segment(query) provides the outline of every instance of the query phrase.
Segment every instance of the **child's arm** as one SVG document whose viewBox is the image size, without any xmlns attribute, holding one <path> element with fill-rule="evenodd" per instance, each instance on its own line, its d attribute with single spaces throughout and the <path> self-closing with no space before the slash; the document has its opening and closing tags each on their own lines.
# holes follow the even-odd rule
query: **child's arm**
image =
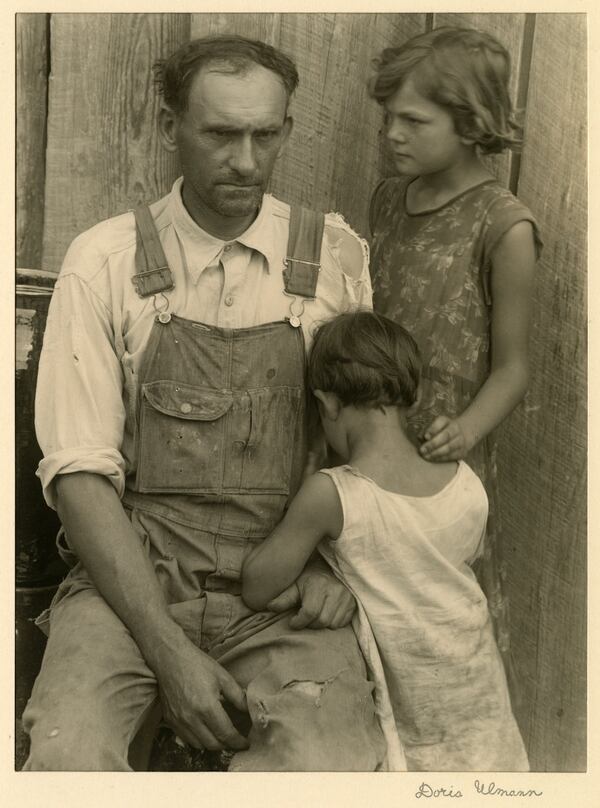
<svg viewBox="0 0 600 808">
<path fill-rule="evenodd" d="M 531 222 L 521 221 L 511 227 L 497 245 L 491 259 L 492 314 L 491 335 L 491 371 L 486 381 L 469 407 L 454 420 L 442 415 L 435 419 L 425 432 L 426 441 L 419 450 L 425 459 L 437 461 L 456 460 L 462 458 L 483 438 L 504 420 L 525 395 L 529 379 L 528 360 L 528 342 L 532 293 L 536 258 Z"/>
<path fill-rule="evenodd" d="M 242 573 L 242 597 L 249 607 L 256 610 L 262 609 L 297 579 L 320 540 L 325 537 L 338 538 L 343 526 L 343 514 L 341 504 L 334 483 L 327 475 L 318 473 L 307 479 L 290 505 L 283 519 L 271 534 L 251 552 L 244 562 Z"/>
</svg>

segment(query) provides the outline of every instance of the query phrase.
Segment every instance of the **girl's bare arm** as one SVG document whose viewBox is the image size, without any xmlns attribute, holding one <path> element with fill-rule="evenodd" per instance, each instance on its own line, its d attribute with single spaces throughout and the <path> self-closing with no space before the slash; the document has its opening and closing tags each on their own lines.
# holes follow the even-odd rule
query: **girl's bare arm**
<svg viewBox="0 0 600 808">
<path fill-rule="evenodd" d="M 526 220 L 514 225 L 501 239 L 492 256 L 491 286 L 492 290 L 491 361 L 490 375 L 469 407 L 454 420 L 441 415 L 435 419 L 425 433 L 426 442 L 421 446 L 421 453 L 426 459 L 438 461 L 461 459 L 483 438 L 504 420 L 525 395 L 529 379 L 528 356 L 528 342 L 531 314 L 531 306 L 536 256 L 531 224 Z"/>
<path fill-rule="evenodd" d="M 306 479 L 283 519 L 275 529 L 245 560 L 242 573 L 242 597 L 249 607 L 256 610 L 262 609 L 295 581 L 300 575 L 320 540 L 327 536 L 335 538 L 340 534 L 343 523 L 342 509 L 334 483 L 327 475 L 318 473 Z"/>
</svg>

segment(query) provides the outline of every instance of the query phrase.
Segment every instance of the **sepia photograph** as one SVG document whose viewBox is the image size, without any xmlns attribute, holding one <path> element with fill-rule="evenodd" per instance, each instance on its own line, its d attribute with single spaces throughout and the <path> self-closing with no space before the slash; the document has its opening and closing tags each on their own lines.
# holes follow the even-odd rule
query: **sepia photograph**
<svg viewBox="0 0 600 808">
<path fill-rule="evenodd" d="M 19 11 L 14 18 L 15 131 L 14 440 L 14 771 L 23 782 L 34 772 L 265 773 L 419 773 L 405 799 L 464 797 L 457 773 L 468 773 L 472 798 L 508 797 L 519 806 L 550 798 L 543 777 L 524 781 L 523 774 L 588 772 L 587 507 L 588 14 L 573 11 L 193 11 Z"/>
</svg>

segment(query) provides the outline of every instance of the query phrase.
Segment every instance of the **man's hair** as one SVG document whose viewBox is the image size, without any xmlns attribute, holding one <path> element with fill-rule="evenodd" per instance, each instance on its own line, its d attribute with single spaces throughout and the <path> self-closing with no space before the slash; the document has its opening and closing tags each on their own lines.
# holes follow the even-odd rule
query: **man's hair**
<svg viewBox="0 0 600 808">
<path fill-rule="evenodd" d="M 235 35 L 222 35 L 191 40 L 182 46 L 166 59 L 160 59 L 153 66 L 155 83 L 167 106 L 177 114 L 182 114 L 187 110 L 191 83 L 201 68 L 209 64 L 214 69 L 227 73 L 242 74 L 257 65 L 267 68 L 277 74 L 283 83 L 289 100 L 298 85 L 299 79 L 296 67 L 292 60 L 280 51 L 263 42 Z"/>
<path fill-rule="evenodd" d="M 474 141 L 484 153 L 499 153 L 507 148 L 518 150 L 522 142 L 522 128 L 516 119 L 510 96 L 509 83 L 511 66 L 509 52 L 492 35 L 469 28 L 442 27 L 412 38 L 399 47 L 385 49 L 374 63 L 376 74 L 370 82 L 370 93 L 381 105 L 398 90 L 409 77 L 414 81 L 415 88 L 425 98 L 447 109 L 453 119 L 457 133 Z"/>
<path fill-rule="evenodd" d="M 421 372 L 421 360 L 417 344 L 408 332 L 398 324 L 383 316 L 369 310 L 359 310 L 339 315 L 321 325 L 315 334 L 308 367 L 308 382 L 311 389 L 335 393 L 344 406 L 380 407 L 389 406 L 409 407 L 416 402 Z"/>
</svg>

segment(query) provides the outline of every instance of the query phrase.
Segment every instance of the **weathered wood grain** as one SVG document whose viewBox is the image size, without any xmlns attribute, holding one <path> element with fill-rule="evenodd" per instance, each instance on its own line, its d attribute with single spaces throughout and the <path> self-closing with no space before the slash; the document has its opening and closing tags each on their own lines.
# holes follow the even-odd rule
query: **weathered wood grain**
<svg viewBox="0 0 600 808">
<path fill-rule="evenodd" d="M 367 83 L 372 73 L 372 60 L 387 46 L 398 44 L 424 27 L 424 15 L 338 14 L 334 15 L 300 15 L 304 24 L 298 25 L 285 16 L 281 34 L 281 47 L 295 55 L 302 80 L 294 106 L 296 125 L 293 138 L 274 178 L 274 189 L 284 197 L 323 209 L 337 209 L 361 234 L 366 235 L 370 194 L 380 179 L 385 165 L 380 140 L 381 110 L 368 95 Z"/>
<path fill-rule="evenodd" d="M 517 13 L 435 13 L 434 18 L 434 27 L 440 27 L 446 25 L 475 28 L 496 37 L 509 52 L 511 60 L 511 93 L 513 104 L 517 106 L 519 83 L 521 69 L 529 67 L 521 65 L 522 47 L 525 31 L 525 14 Z M 508 187 L 510 179 L 513 156 L 512 152 L 508 151 L 503 154 L 486 157 L 486 163 L 496 176 L 498 180 Z"/>
<path fill-rule="evenodd" d="M 16 265 L 37 268 L 41 267 L 44 215 L 45 159 L 45 145 L 47 112 L 48 50 L 47 44 L 49 19 L 48 14 L 16 14 L 16 54 L 17 58 L 16 107 Z"/>
<path fill-rule="evenodd" d="M 191 37 L 194 38 L 219 34 L 234 34 L 260 40 L 276 46 L 278 42 L 282 13 L 197 13 L 191 15 Z"/>
<path fill-rule="evenodd" d="M 528 736 L 533 770 L 585 770 L 586 642 L 586 400 L 586 105 L 585 14 L 537 14 L 526 120 L 528 138 L 522 161 L 518 191 L 520 198 L 534 210 L 546 245 L 538 272 L 532 342 L 532 381 L 525 403 L 515 412 L 504 431 L 499 462 L 505 531 L 508 542 L 505 550 L 514 650 L 524 690 L 518 714 Z"/>
<path fill-rule="evenodd" d="M 43 263 L 46 269 L 58 270 L 67 246 L 74 236 L 102 219 L 128 209 L 142 201 L 151 201 L 166 192 L 177 173 L 176 161 L 160 147 L 155 124 L 158 102 L 153 83 L 152 64 L 189 38 L 189 14 L 54 14 L 51 19 L 52 72 L 50 78 L 46 191 Z"/>
</svg>

